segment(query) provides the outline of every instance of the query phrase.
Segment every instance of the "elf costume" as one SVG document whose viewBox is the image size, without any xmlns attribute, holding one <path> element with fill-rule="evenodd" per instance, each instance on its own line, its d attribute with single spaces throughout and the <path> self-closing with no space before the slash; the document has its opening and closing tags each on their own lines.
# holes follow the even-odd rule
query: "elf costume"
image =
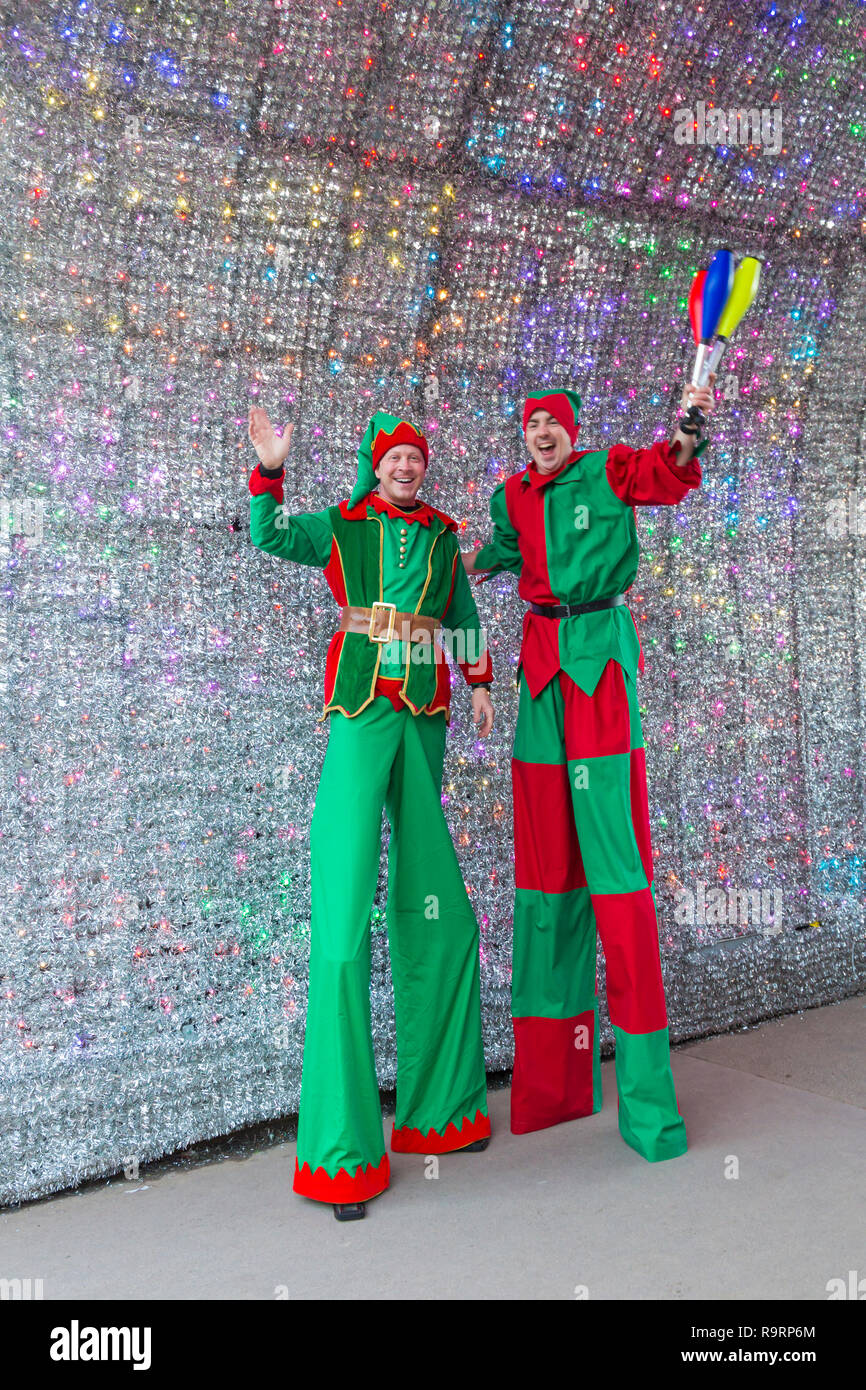
<svg viewBox="0 0 866 1390">
<path fill-rule="evenodd" d="M 573 452 L 554 473 L 539 473 L 534 462 L 494 490 L 490 504 L 494 539 L 475 554 L 475 569 L 518 574 L 518 594 L 531 605 L 525 616 L 519 669 L 519 702 L 512 761 L 515 851 L 515 889 L 512 1004 L 515 1050 L 511 1106 L 511 1131 L 522 1134 L 599 1111 L 602 1105 L 596 968 L 596 928 L 605 952 L 609 1011 L 615 1039 L 621 1137 L 651 1162 L 685 1152 L 686 1130 L 676 1104 L 658 940 L 643 741 L 635 683 L 644 663 L 637 628 L 623 597 L 636 578 L 639 554 L 634 507 L 677 503 L 702 480 L 697 460 L 677 468 L 674 445 L 664 442 L 638 451 L 621 444 L 608 449 L 575 451 L 581 397 L 574 391 L 532 392 L 524 407 L 523 430 L 534 410 L 545 409 L 567 430 Z"/>
<path fill-rule="evenodd" d="M 358 480 L 350 499 L 318 513 L 284 514 L 282 468 L 275 474 L 257 466 L 250 479 L 252 541 L 271 554 L 323 569 L 343 619 L 326 653 L 324 718 L 330 714 L 329 738 L 311 825 L 312 911 L 309 988 L 294 1191 L 334 1204 L 362 1202 L 383 1191 L 390 1183 L 370 1026 L 370 914 L 378 879 L 383 806 L 391 823 L 387 916 L 395 1001 L 398 1058 L 397 1103 L 391 1150 L 434 1154 L 462 1148 L 490 1134 L 480 1014 L 479 932 L 442 810 L 441 785 L 451 677 L 437 638 L 454 651 L 469 685 L 490 683 L 490 664 L 451 518 L 423 502 L 402 511 L 377 494 L 374 467 L 393 445 L 411 443 L 428 457 L 426 438 L 409 422 L 377 411 L 360 445 Z M 456 650 L 464 639 L 469 649 L 462 660 Z"/>
</svg>

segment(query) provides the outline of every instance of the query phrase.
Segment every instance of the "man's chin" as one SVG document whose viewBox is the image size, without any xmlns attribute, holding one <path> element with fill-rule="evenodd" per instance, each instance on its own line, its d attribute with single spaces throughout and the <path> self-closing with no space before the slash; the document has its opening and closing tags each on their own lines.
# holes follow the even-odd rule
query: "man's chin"
<svg viewBox="0 0 866 1390">
<path fill-rule="evenodd" d="M 554 460 L 548 460 L 542 457 L 533 456 L 538 470 L 542 472 L 548 472 L 553 471 L 564 463 L 565 459 L 556 457 Z"/>
</svg>

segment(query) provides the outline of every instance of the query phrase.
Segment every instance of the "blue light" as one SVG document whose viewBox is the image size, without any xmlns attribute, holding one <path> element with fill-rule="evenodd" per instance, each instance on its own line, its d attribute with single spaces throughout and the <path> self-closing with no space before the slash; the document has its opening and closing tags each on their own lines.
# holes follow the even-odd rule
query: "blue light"
<svg viewBox="0 0 866 1390">
<path fill-rule="evenodd" d="M 179 85 L 182 78 L 182 68 L 176 54 L 171 49 L 153 53 L 152 59 L 161 75 L 166 78 L 173 85 Z"/>
</svg>

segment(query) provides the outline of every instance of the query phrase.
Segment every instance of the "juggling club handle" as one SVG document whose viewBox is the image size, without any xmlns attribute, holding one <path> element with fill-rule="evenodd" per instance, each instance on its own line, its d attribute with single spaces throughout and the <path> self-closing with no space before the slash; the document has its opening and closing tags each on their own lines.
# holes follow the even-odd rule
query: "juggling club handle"
<svg viewBox="0 0 866 1390">
<path fill-rule="evenodd" d="M 679 428 L 686 433 L 695 433 L 700 434 L 705 427 L 706 423 L 706 419 L 703 413 L 698 406 L 692 405 L 685 416 L 679 422 Z"/>
</svg>

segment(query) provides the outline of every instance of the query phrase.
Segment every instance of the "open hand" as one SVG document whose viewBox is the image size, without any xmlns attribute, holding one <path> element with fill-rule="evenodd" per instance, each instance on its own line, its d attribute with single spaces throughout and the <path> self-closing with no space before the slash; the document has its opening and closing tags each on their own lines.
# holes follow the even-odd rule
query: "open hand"
<svg viewBox="0 0 866 1390">
<path fill-rule="evenodd" d="M 278 435 L 270 421 L 266 411 L 260 407 L 251 407 L 249 413 L 248 435 L 255 449 L 261 464 L 267 469 L 275 469 L 284 463 L 289 451 L 294 426 L 293 422 L 289 422 L 283 427 L 282 434 Z"/>
</svg>

